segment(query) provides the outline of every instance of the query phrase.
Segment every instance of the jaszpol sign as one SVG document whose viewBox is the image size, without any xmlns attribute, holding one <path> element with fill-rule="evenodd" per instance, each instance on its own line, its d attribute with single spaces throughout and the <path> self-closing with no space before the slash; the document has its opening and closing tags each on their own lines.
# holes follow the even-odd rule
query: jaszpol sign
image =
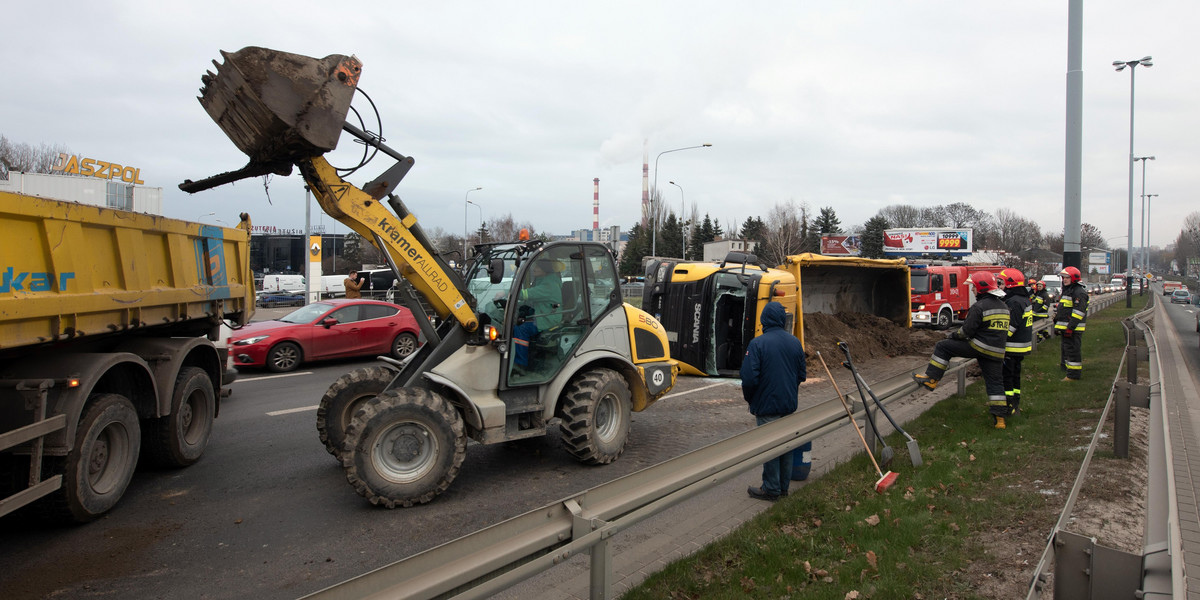
<svg viewBox="0 0 1200 600">
<path fill-rule="evenodd" d="M 119 180 L 127 183 L 140 185 L 144 183 L 140 177 L 140 168 L 130 167 L 94 159 L 60 153 L 51 168 L 52 172 L 99 178 L 109 180 Z"/>
</svg>

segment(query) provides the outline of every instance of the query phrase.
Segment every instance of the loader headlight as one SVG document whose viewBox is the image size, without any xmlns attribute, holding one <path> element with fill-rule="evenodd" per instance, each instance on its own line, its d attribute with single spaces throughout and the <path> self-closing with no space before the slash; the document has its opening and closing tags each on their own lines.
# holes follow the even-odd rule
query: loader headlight
<svg viewBox="0 0 1200 600">
<path fill-rule="evenodd" d="M 269 335 L 260 335 L 262 336 L 257 336 L 240 340 L 233 342 L 233 345 L 237 346 L 241 346 L 250 345 L 260 342 L 269 338 Z"/>
</svg>

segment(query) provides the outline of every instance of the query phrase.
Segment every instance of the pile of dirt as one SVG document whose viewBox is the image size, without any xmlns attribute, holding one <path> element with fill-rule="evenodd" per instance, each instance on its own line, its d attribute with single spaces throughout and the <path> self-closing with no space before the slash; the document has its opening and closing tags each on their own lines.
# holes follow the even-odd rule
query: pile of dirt
<svg viewBox="0 0 1200 600">
<path fill-rule="evenodd" d="M 830 357 L 840 360 L 844 355 L 837 346 L 838 342 L 846 342 L 855 361 L 909 355 L 929 355 L 935 343 L 944 338 L 944 333 L 925 329 L 910 329 L 879 316 L 860 313 L 841 312 L 836 314 L 804 313 L 804 345 L 807 357 L 813 358 L 818 350 L 828 361 Z"/>
</svg>

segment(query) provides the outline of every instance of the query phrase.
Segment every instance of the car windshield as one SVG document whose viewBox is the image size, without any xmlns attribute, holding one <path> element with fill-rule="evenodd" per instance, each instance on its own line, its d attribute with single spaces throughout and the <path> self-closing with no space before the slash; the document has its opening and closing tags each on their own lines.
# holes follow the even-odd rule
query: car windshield
<svg viewBox="0 0 1200 600">
<path fill-rule="evenodd" d="M 290 323 L 310 323 L 322 314 L 323 314 L 334 306 L 328 303 L 314 303 L 300 308 L 281 318 L 280 321 Z"/>
</svg>

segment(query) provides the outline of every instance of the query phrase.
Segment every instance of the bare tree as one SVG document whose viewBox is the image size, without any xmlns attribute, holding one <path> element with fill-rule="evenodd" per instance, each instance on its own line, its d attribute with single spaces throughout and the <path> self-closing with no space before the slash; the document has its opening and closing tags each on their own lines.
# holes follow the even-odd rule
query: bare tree
<svg viewBox="0 0 1200 600">
<path fill-rule="evenodd" d="M 997 210 L 995 214 L 996 232 L 993 248 L 1016 254 L 1035 247 L 1040 243 L 1042 236 L 1040 228 L 1036 222 L 1020 216 L 1014 211 L 1003 208 Z"/>
<path fill-rule="evenodd" d="M 488 233 L 488 239 L 483 241 L 499 241 L 504 242 L 517 240 L 522 229 L 528 230 L 531 238 L 535 238 L 540 237 L 531 223 L 527 221 L 517 222 L 510 213 L 500 217 L 495 217 L 488 220 L 486 226 Z"/>
<path fill-rule="evenodd" d="M 23 143 L 13 143 L 4 136 L 0 135 L 0 161 L 7 165 L 10 170 L 32 173 L 50 173 L 60 153 L 69 155 L 70 151 L 62 144 L 51 146 L 44 143 L 36 147 Z"/>
<path fill-rule="evenodd" d="M 805 238 L 809 207 L 806 202 L 797 204 L 794 200 L 774 205 L 765 219 L 766 229 L 758 254 L 769 264 L 781 264 L 786 256 L 803 252 L 807 241 Z"/>
<path fill-rule="evenodd" d="M 885 207 L 876 214 L 886 219 L 892 228 L 909 228 L 929 226 L 922 221 L 922 209 L 906 204 L 896 204 Z"/>
</svg>

